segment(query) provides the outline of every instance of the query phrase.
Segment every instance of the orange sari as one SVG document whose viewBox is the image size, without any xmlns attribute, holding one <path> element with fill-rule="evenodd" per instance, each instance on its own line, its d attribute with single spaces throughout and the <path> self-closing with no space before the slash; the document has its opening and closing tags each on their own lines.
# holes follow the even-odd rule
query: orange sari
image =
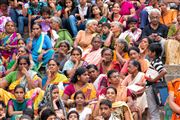
<svg viewBox="0 0 180 120">
<path fill-rule="evenodd" d="M 168 88 L 169 92 L 174 92 L 174 100 L 177 105 L 180 106 L 180 78 L 173 80 L 168 82 Z M 180 120 L 180 115 L 177 115 L 177 114 L 173 112 L 172 116 L 172 120 Z"/>
</svg>

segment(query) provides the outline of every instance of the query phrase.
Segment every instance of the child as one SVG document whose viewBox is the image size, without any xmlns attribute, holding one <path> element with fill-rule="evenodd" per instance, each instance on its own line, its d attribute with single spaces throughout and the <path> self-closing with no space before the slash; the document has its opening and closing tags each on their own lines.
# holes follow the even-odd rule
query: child
<svg viewBox="0 0 180 120">
<path fill-rule="evenodd" d="M 61 16 L 61 12 L 62 8 L 58 3 L 57 5 L 57 0 L 48 0 L 48 5 L 50 9 L 52 17 L 53 16 L 60 17 Z"/>
<path fill-rule="evenodd" d="M 149 50 L 148 54 L 151 60 L 151 65 L 150 67 L 155 70 L 159 73 L 154 79 L 152 79 L 151 76 L 146 76 L 150 78 L 147 78 L 148 81 L 147 82 L 147 87 L 148 85 L 146 92 L 147 95 L 148 109 L 151 120 L 152 119 L 160 120 L 159 106 L 156 104 L 154 95 L 152 90 L 152 85 L 155 84 L 161 80 L 161 81 L 163 80 L 166 73 L 167 73 L 165 68 L 164 68 L 160 55 L 161 57 L 162 49 L 162 48 L 160 44 L 156 43 L 151 43 L 149 46 Z"/>
<path fill-rule="evenodd" d="M 75 110 L 76 111 L 79 113 L 79 117 L 80 119 L 78 120 L 88 120 L 89 119 L 92 112 L 93 111 L 89 108 L 84 106 L 85 104 L 85 96 L 83 92 L 81 91 L 79 91 L 75 93 L 74 97 L 75 103 L 75 107 L 77 108 L 72 108 L 69 110 L 70 112 Z"/>
<path fill-rule="evenodd" d="M 0 101 L 0 120 L 6 120 L 5 115 L 6 117 L 5 112 L 5 105 L 3 101 Z"/>
<path fill-rule="evenodd" d="M 102 39 L 104 42 L 107 38 L 110 32 L 110 29 L 111 27 L 109 23 L 106 23 L 102 24 L 102 30 L 103 36 L 102 34 Z"/>
<path fill-rule="evenodd" d="M 72 111 L 68 113 L 67 118 L 69 120 L 79 120 L 79 115 L 77 111 Z"/>
<path fill-rule="evenodd" d="M 50 9 L 49 7 L 43 7 L 41 11 L 41 16 L 43 16 L 38 19 L 34 21 L 37 23 L 41 23 L 40 24 L 42 28 L 42 33 L 43 31 L 46 35 L 48 30 L 49 32 L 50 28 L 50 19 L 49 19 L 51 14 Z"/>
</svg>

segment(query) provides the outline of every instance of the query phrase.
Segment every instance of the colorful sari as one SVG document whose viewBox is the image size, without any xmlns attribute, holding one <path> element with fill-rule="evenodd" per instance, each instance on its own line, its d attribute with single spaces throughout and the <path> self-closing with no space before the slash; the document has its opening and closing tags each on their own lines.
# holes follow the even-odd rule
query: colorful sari
<svg viewBox="0 0 180 120">
<path fill-rule="evenodd" d="M 180 105 L 180 78 L 173 80 L 168 82 L 168 88 L 169 92 L 173 92 L 174 94 L 174 101 L 179 107 Z M 172 120 L 180 120 L 180 115 L 176 114 L 178 113 L 173 112 L 172 116 Z"/>
<path fill-rule="evenodd" d="M 42 64 L 44 67 L 53 56 L 54 52 L 54 49 L 53 51 L 51 41 L 50 38 L 46 35 L 42 34 L 38 37 L 40 38 L 35 39 L 34 37 L 33 41 L 32 46 L 31 52 L 32 50 L 32 56 L 33 60 L 35 63 L 38 69 L 39 68 L 40 68 Z M 42 62 L 39 62 L 38 60 L 38 56 L 44 51 L 42 50 L 47 50 L 43 55 Z"/>
<path fill-rule="evenodd" d="M 16 32 L 12 33 L 14 34 L 8 35 L 5 33 L 1 33 L 0 36 L 0 45 L 4 47 L 6 47 L 8 45 L 16 46 L 18 44 L 18 40 L 17 33 Z M 16 48 L 12 48 L 8 50 L 0 50 L 0 53 L 4 59 L 9 59 L 7 58 L 11 59 L 14 52 L 15 54 L 16 52 Z"/>
<path fill-rule="evenodd" d="M 93 84 L 91 83 L 86 83 L 83 87 L 78 90 L 78 91 L 82 91 L 84 93 L 86 100 L 92 100 L 96 98 L 97 97 L 96 94 L 96 90 Z M 65 94 L 69 96 L 71 100 L 72 99 L 73 99 L 74 96 L 77 91 L 76 92 L 75 88 L 73 84 L 71 84 L 65 88 L 64 93 Z"/>
</svg>

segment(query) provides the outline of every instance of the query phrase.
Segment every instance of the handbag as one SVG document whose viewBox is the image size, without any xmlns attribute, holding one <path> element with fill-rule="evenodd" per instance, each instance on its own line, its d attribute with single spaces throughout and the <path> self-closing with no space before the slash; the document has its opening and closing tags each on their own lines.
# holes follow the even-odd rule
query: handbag
<svg viewBox="0 0 180 120">
<path fill-rule="evenodd" d="M 168 96 L 168 91 L 167 84 L 165 80 L 162 80 L 162 81 L 152 84 L 152 87 L 155 98 L 156 104 L 160 106 L 164 106 L 166 102 L 166 100 Z"/>
</svg>

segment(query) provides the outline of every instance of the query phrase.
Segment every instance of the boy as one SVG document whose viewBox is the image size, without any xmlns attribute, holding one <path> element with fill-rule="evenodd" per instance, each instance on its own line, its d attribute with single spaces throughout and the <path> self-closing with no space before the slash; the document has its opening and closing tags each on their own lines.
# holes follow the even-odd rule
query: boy
<svg viewBox="0 0 180 120">
<path fill-rule="evenodd" d="M 149 50 L 148 54 L 151 60 L 151 65 L 150 67 L 158 72 L 158 75 L 153 79 L 152 80 L 151 76 L 147 76 L 150 77 L 146 79 L 148 80 L 147 82 L 147 86 L 148 86 L 146 91 L 148 104 L 149 117 L 153 120 L 160 120 L 159 106 L 156 104 L 155 97 L 152 90 L 152 85 L 157 83 L 158 82 L 163 80 L 166 73 L 167 73 L 165 68 L 164 68 L 160 55 L 161 57 L 162 49 L 162 48 L 160 44 L 156 43 L 153 43 L 149 45 Z"/>
<path fill-rule="evenodd" d="M 100 114 L 104 119 L 105 120 L 119 120 L 119 119 L 112 115 L 114 114 L 110 113 L 112 112 L 112 102 L 108 100 L 102 100 L 100 103 Z"/>
</svg>

